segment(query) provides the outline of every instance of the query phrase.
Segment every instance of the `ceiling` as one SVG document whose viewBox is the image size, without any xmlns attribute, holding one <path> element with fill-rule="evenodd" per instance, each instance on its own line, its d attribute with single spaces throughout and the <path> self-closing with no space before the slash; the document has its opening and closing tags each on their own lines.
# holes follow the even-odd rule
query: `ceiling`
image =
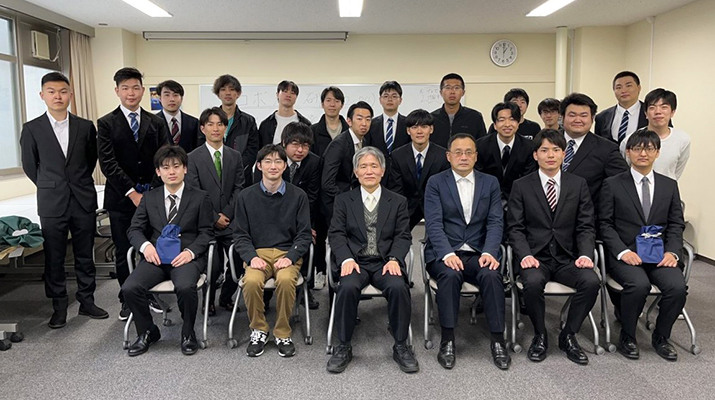
<svg viewBox="0 0 715 400">
<path fill-rule="evenodd" d="M 120 0 L 26 0 L 32 3 L 93 27 L 101 23 L 139 33 L 143 31 L 346 31 L 357 34 L 440 34 L 553 32 L 558 25 L 576 28 L 584 26 L 624 26 L 677 8 L 696 0 L 578 0 L 553 14 L 543 18 L 525 18 L 526 14 L 545 0 L 364 0 L 363 13 L 361 18 L 339 18 L 337 0 L 152 0 L 171 14 L 174 18 L 151 18 Z"/>
</svg>

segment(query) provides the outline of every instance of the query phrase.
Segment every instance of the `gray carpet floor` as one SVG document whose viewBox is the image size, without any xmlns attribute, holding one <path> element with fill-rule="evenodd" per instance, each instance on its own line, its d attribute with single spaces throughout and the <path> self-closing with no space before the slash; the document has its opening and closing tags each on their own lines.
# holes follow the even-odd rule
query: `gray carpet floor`
<svg viewBox="0 0 715 400">
<path fill-rule="evenodd" d="M 209 347 L 190 357 L 182 355 L 179 347 L 181 318 L 177 310 L 170 313 L 176 325 L 162 328 L 162 339 L 143 356 L 131 358 L 122 349 L 123 322 L 118 321 L 117 282 L 106 278 L 98 281 L 95 301 L 110 312 L 109 320 L 92 320 L 77 315 L 78 303 L 71 302 L 67 327 L 57 330 L 49 329 L 46 324 L 53 310 L 38 277 L 7 275 L 0 279 L 0 321 L 19 322 L 26 339 L 0 354 L 0 399 L 233 398 L 277 398 L 281 399 L 346 398 L 362 399 L 393 398 L 520 398 L 576 399 L 593 398 L 642 399 L 712 399 L 715 388 L 715 334 L 714 298 L 711 294 L 715 279 L 715 267 L 696 261 L 690 282 L 687 308 L 694 323 L 702 353 L 696 356 L 689 353 L 690 339 L 685 323 L 678 320 L 671 337 L 679 353 L 679 361 L 671 364 L 658 357 L 650 345 L 650 334 L 643 323 L 639 325 L 640 361 L 629 361 L 617 353 L 598 356 L 592 353 L 592 332 L 586 321 L 578 337 L 582 346 L 589 351 L 589 366 L 576 366 L 557 347 L 558 315 L 563 299 L 547 299 L 547 323 L 550 343 L 549 356 L 542 364 L 530 362 L 524 353 L 512 354 L 513 362 L 510 371 L 499 371 L 492 363 L 488 347 L 489 337 L 482 314 L 475 325 L 469 325 L 469 307 L 473 299 L 464 298 L 456 334 L 457 364 L 453 370 L 443 370 L 436 361 L 437 349 L 426 350 L 423 345 L 424 289 L 418 263 L 413 277 L 415 284 L 412 294 L 412 324 L 416 354 L 420 364 L 420 372 L 412 375 L 403 374 L 392 359 L 391 349 L 392 341 L 386 325 L 386 302 L 382 299 L 364 301 L 360 307 L 361 324 L 357 326 L 353 342 L 354 359 L 346 371 L 338 376 L 326 372 L 326 334 L 329 316 L 327 289 L 313 292 L 322 305 L 311 313 L 313 345 L 304 345 L 300 327 L 294 326 L 297 355 L 288 359 L 279 358 L 275 345 L 269 344 L 262 357 L 252 359 L 244 355 L 249 333 L 245 312 L 238 314 L 235 328 L 239 341 L 237 350 L 225 347 L 230 312 L 220 310 L 209 326 Z M 530 322 L 524 317 L 525 326 L 518 334 L 519 341 L 526 349 L 532 335 Z M 431 327 L 432 341 L 439 342 L 439 328 Z M 75 283 L 69 280 L 70 292 L 74 293 Z M 414 237 L 421 237 L 422 232 L 418 226 Z M 593 313 L 600 320 L 598 304 Z M 270 313 L 267 318 L 272 323 L 276 314 Z M 156 324 L 160 324 L 161 316 L 155 315 Z M 200 336 L 201 326 L 197 321 L 196 329 Z M 616 323 L 614 341 L 620 327 Z"/>
</svg>

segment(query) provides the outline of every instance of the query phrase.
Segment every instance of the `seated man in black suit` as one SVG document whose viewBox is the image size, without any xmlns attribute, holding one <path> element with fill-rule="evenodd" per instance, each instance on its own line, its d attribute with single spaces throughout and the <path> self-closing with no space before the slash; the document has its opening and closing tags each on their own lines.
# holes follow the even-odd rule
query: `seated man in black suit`
<svg viewBox="0 0 715 400">
<path fill-rule="evenodd" d="M 537 107 L 538 112 L 544 124 L 544 129 L 561 130 L 561 125 L 559 120 L 560 116 L 560 100 L 553 98 L 546 98 L 539 103 Z"/>
<path fill-rule="evenodd" d="M 404 262 L 411 245 L 406 199 L 382 187 L 380 183 L 385 171 L 385 160 L 381 150 L 368 146 L 358 151 L 353 158 L 354 169 L 361 187 L 339 195 L 335 200 L 334 213 L 329 232 L 329 239 L 334 260 L 340 273 L 334 308 L 339 345 L 335 347 L 326 368 L 330 373 L 344 372 L 352 358 L 351 340 L 356 321 L 361 290 L 370 284 L 382 291 L 388 302 L 388 318 L 395 342 L 393 349 L 393 358 L 404 372 L 413 373 L 419 371 L 419 365 L 407 343 L 411 311 L 410 293 Z"/>
<path fill-rule="evenodd" d="M 181 146 L 188 154 L 198 146 L 199 134 L 199 120 L 181 110 L 184 93 L 184 89 L 181 84 L 173 80 L 168 80 L 162 82 L 157 85 L 156 89 L 160 97 L 162 109 L 158 114 L 166 122 L 168 131 L 169 131 L 172 143 Z"/>
<path fill-rule="evenodd" d="M 122 287 L 126 303 L 133 314 L 138 337 L 128 350 L 128 356 L 136 356 L 145 353 L 151 345 L 160 339 L 161 335 L 158 327 L 153 323 L 147 298 L 148 289 L 170 278 L 174 285 L 183 321 L 181 347 L 182 353 L 186 355 L 196 354 L 198 347 L 194 327 L 198 304 L 197 284 L 200 274 L 206 269 L 208 244 L 213 238 L 213 211 L 208 194 L 204 191 L 185 184 L 184 179 L 187 169 L 188 156 L 180 146 L 166 145 L 158 150 L 154 158 L 155 171 L 165 185 L 146 192 L 133 216 L 131 225 L 127 233 L 132 246 L 143 256 Z M 181 251 L 170 263 L 163 263 L 155 247 L 164 227 L 171 223 L 180 227 Z"/>
<path fill-rule="evenodd" d="M 628 71 L 622 71 L 615 75 L 612 84 L 612 89 L 617 100 L 617 104 L 600 112 L 595 118 L 595 134 L 614 142 L 620 144 L 638 129 L 647 126 L 648 122 L 646 115 L 646 107 L 643 102 L 639 100 L 641 88 L 639 77 L 634 72 Z"/>
<path fill-rule="evenodd" d="M 494 106 L 491 115 L 495 132 L 477 140 L 477 149 L 478 157 L 476 167 L 479 171 L 496 177 L 500 185 L 502 196 L 502 204 L 506 205 L 514 181 L 534 171 L 536 167 L 533 155 L 533 145 L 531 139 L 518 134 L 521 112 L 516 103 L 504 102 Z"/>
<path fill-rule="evenodd" d="M 207 192 L 213 207 L 213 218 L 216 244 L 214 250 L 211 283 L 211 291 L 209 295 L 209 316 L 217 314 L 214 302 L 216 289 L 214 286 L 225 267 L 225 252 L 229 249 L 232 239 L 232 229 L 231 222 L 234 218 L 235 200 L 244 185 L 243 167 L 240 153 L 232 148 L 225 146 L 223 141 L 228 121 L 226 114 L 220 107 L 213 107 L 203 111 L 200 117 L 200 128 L 206 140 L 205 144 L 191 152 L 188 156 L 188 172 L 185 181 L 190 185 Z M 230 311 L 233 307 L 232 297 L 237 288 L 237 284 L 229 276 L 228 271 L 223 285 L 218 305 Z"/>
<path fill-rule="evenodd" d="M 398 113 L 398 108 L 402 101 L 402 89 L 399 83 L 395 81 L 386 81 L 381 86 L 379 90 L 379 100 L 383 109 L 383 113 L 375 117 L 372 121 L 369 133 L 369 141 L 370 145 L 376 147 L 382 151 L 386 158 L 387 164 L 386 172 L 390 170 L 390 162 L 389 158 L 392 151 L 408 143 L 410 139 L 406 129 L 405 116 Z"/>
<path fill-rule="evenodd" d="M 263 354 L 268 339 L 269 327 L 265 317 L 264 286 L 267 280 L 274 278 L 277 301 L 276 308 L 276 320 L 273 333 L 280 357 L 292 357 L 296 351 L 291 335 L 290 317 L 295 304 L 297 284 L 303 257 L 309 250 L 311 239 L 310 214 L 308 197 L 301 189 L 282 179 L 288 161 L 284 147 L 270 143 L 259 151 L 257 157 L 257 168 L 263 172 L 261 181 L 241 191 L 236 204 L 234 236 L 235 249 L 244 262 L 244 298 L 252 332 L 246 353 L 250 357 L 257 357 Z"/>
<path fill-rule="evenodd" d="M 513 103 L 517 105 L 520 111 L 520 118 L 517 120 L 518 124 L 517 134 L 530 140 L 534 138 L 536 134 L 538 134 L 541 129 L 538 123 L 525 118 L 529 103 L 529 97 L 526 91 L 520 88 L 512 88 L 504 95 L 503 102 L 506 103 Z M 497 132 L 493 123 L 489 128 L 488 133 L 492 134 Z"/>
<path fill-rule="evenodd" d="M 424 190 L 428 180 L 432 175 L 450 168 L 449 164 L 446 158 L 446 149 L 429 141 L 433 130 L 434 118 L 427 110 L 417 109 L 408 114 L 405 121 L 411 142 L 397 149 L 392 153 L 387 187 L 394 192 L 404 196 L 408 199 L 408 208 L 410 219 L 410 231 L 424 218 Z"/>
<path fill-rule="evenodd" d="M 494 363 L 499 369 L 507 370 L 511 362 L 503 336 L 505 325 L 505 296 L 502 276 L 498 260 L 503 233 L 503 210 L 498 180 L 494 177 L 474 170 L 477 158 L 475 138 L 469 134 L 457 134 L 450 139 L 447 158 L 452 168 L 430 177 L 425 190 L 425 220 L 427 239 L 425 250 L 425 263 L 430 276 L 437 280 L 438 289 L 436 297 L 439 311 L 439 319 L 442 331 L 438 362 L 446 369 L 453 368 L 456 360 L 454 328 L 457 321 L 462 283 L 466 281 L 479 286 L 489 329 L 491 333 L 491 351 Z"/>
<path fill-rule="evenodd" d="M 668 341 L 673 326 L 686 302 L 687 288 L 684 279 L 680 257 L 683 241 L 684 219 L 677 181 L 653 171 L 653 165 L 659 154 L 661 142 L 657 132 L 645 130 L 636 132 L 627 139 L 626 152 L 631 162 L 630 170 L 605 180 L 599 210 L 600 232 L 607 251 L 606 259 L 610 276 L 624 288 L 621 293 L 620 314 L 622 328 L 617 350 L 628 359 L 639 359 L 639 351 L 636 338 L 636 326 L 652 284 L 656 285 L 662 293 L 656 325 L 652 335 L 652 344 L 658 355 L 669 361 L 677 361 L 677 351 Z M 662 226 L 663 258 L 657 263 L 643 262 L 635 239 L 640 235 L 642 226 Z"/>
<path fill-rule="evenodd" d="M 545 310 L 544 289 L 548 281 L 555 281 L 576 289 L 576 293 L 572 296 L 566 323 L 559 336 L 559 348 L 566 352 L 568 359 L 578 364 L 588 364 L 588 358 L 579 345 L 575 336 L 596 300 L 600 286 L 600 280 L 593 270 L 594 264 L 593 259 L 595 240 L 594 211 L 587 185 L 583 178 L 561 171 L 566 143 L 561 133 L 554 130 L 543 130 L 535 137 L 536 147 L 532 157 L 538 161 L 539 171 L 515 181 L 509 200 L 507 215 L 509 242 L 513 249 L 514 260 L 513 268 L 518 269 L 524 284 L 523 299 L 534 329 L 534 337 L 527 353 L 530 360 L 540 362 L 547 357 L 548 342 L 544 319 Z"/>
</svg>

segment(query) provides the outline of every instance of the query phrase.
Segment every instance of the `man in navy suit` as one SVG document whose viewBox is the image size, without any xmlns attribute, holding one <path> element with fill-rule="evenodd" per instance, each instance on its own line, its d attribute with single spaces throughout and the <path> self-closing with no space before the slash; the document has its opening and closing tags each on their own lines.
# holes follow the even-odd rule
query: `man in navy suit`
<svg viewBox="0 0 715 400">
<path fill-rule="evenodd" d="M 465 281 L 479 286 L 491 336 L 491 351 L 494 363 L 499 369 L 508 369 L 511 362 L 503 338 L 505 326 L 505 295 L 498 259 L 503 233 L 503 213 L 499 184 L 495 177 L 473 170 L 477 159 L 476 140 L 471 134 L 456 134 L 449 140 L 447 158 L 452 168 L 429 178 L 425 192 L 425 216 L 427 239 L 425 259 L 430 276 L 437 280 L 438 290 L 436 296 L 442 333 L 438 361 L 446 369 L 454 368 L 455 361 L 454 329 L 458 315 L 461 285 Z"/>
<path fill-rule="evenodd" d="M 199 121 L 194 117 L 185 113 L 180 109 L 183 101 L 184 89 L 181 84 L 173 80 L 167 80 L 158 84 L 156 88 L 160 98 L 162 109 L 157 115 L 166 121 L 168 131 L 169 131 L 172 143 L 181 146 L 188 154 L 198 146 L 199 128 Z"/>
</svg>

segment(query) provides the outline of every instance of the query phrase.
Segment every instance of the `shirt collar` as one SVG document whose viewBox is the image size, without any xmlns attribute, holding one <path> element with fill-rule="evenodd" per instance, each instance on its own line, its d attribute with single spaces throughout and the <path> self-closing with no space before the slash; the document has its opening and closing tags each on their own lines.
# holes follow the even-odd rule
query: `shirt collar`
<svg viewBox="0 0 715 400">
<path fill-rule="evenodd" d="M 69 116 L 69 112 L 67 112 L 67 115 L 65 119 L 61 121 L 59 121 L 55 120 L 53 116 L 48 112 L 47 111 L 47 116 L 52 126 L 54 127 L 57 123 L 62 124 L 68 122 Z"/>
<path fill-rule="evenodd" d="M 280 195 L 285 195 L 286 189 L 286 183 L 283 179 L 281 183 L 281 184 L 277 191 L 277 192 L 272 193 L 268 191 L 264 184 L 262 180 L 260 182 L 260 186 L 262 190 L 263 193 L 269 196 L 272 196 L 278 193 L 282 194 Z"/>
<path fill-rule="evenodd" d="M 181 200 L 185 186 L 184 182 L 182 182 L 181 186 L 174 194 L 179 198 L 177 199 Z M 167 197 L 171 194 L 170 193 L 166 186 L 164 186 L 164 199 L 169 198 Z"/>
<path fill-rule="evenodd" d="M 551 178 L 545 174 L 539 169 L 538 172 L 541 183 L 542 188 L 545 187 L 549 180 L 550 179 L 554 179 L 556 183 L 556 186 L 560 186 L 561 176 L 561 171 L 559 170 L 556 175 L 552 178 Z"/>
<path fill-rule="evenodd" d="M 205 144 L 206 148 L 207 147 L 210 154 L 213 159 L 214 155 L 214 154 L 217 149 L 214 149 L 207 141 Z M 218 150 L 220 152 L 221 156 L 222 157 L 223 157 L 223 153 L 224 147 L 222 144 Z"/>
<path fill-rule="evenodd" d="M 429 149 L 429 141 L 427 145 L 425 148 L 425 149 L 420 152 L 414 147 L 414 144 L 411 145 L 413 153 L 414 158 L 416 158 L 418 154 L 422 154 L 422 160 L 424 161 L 425 158 Z"/>
<path fill-rule="evenodd" d="M 579 138 L 575 138 L 571 137 L 564 129 L 564 137 L 567 143 L 568 146 L 568 140 L 574 140 L 576 149 L 575 150 L 579 148 L 584 139 L 589 133 L 587 133 Z"/>
<path fill-rule="evenodd" d="M 355 133 L 353 132 L 352 128 L 349 128 L 349 133 L 352 139 L 354 145 L 360 144 L 361 142 Z"/>
<path fill-rule="evenodd" d="M 631 107 L 627 109 L 629 113 L 629 115 L 638 115 L 640 111 L 640 101 L 636 101 Z M 621 115 L 626 111 L 626 109 L 619 104 L 618 103 L 617 108 L 618 110 Z"/>
<path fill-rule="evenodd" d="M 297 168 L 300 168 L 301 164 L 302 161 L 296 162 L 292 161 L 289 157 L 288 159 L 288 167 L 289 167 L 293 164 L 297 164 Z"/>
<path fill-rule="evenodd" d="M 379 203 L 381 196 L 381 190 L 382 192 L 381 185 L 376 188 L 376 189 L 372 194 L 372 195 L 375 199 L 377 203 Z M 362 186 L 360 188 L 361 192 L 361 196 L 364 205 L 366 202 L 367 196 L 371 194 Z"/>
<path fill-rule="evenodd" d="M 139 119 L 141 115 L 141 111 L 142 111 L 141 107 L 139 108 L 135 111 L 131 111 L 127 108 L 124 106 L 120 104 L 120 108 L 122 112 L 125 116 L 125 118 L 129 119 L 130 118 L 129 114 L 133 112 L 137 114 L 137 119 Z"/>
<path fill-rule="evenodd" d="M 512 137 L 510 142 L 508 143 L 503 142 L 499 136 L 500 135 L 496 134 L 497 142 L 497 143 L 499 147 L 500 153 L 504 151 L 505 146 L 509 145 L 511 150 L 512 148 L 513 150 L 513 145 L 515 141 L 515 138 L 516 134 L 513 136 Z"/>
<path fill-rule="evenodd" d="M 172 118 L 176 118 L 178 124 L 182 123 L 181 122 L 181 110 L 178 110 L 175 116 L 170 115 L 166 110 L 162 110 L 161 113 L 163 114 L 169 125 L 170 130 L 171 128 L 171 122 Z"/>
<path fill-rule="evenodd" d="M 640 186 L 643 177 L 645 176 L 643 175 L 637 171 L 632 167 L 631 167 L 630 171 L 635 183 Z M 646 175 L 644 175 L 648 178 L 649 184 L 653 185 L 654 181 L 654 172 L 652 168 L 651 171 Z"/>
<path fill-rule="evenodd" d="M 455 179 L 455 181 L 458 181 L 463 178 L 467 179 L 471 184 L 474 184 L 475 180 L 475 175 L 474 171 L 465 177 L 463 177 L 456 172 L 457 171 L 452 170 L 453 175 Z"/>
</svg>

